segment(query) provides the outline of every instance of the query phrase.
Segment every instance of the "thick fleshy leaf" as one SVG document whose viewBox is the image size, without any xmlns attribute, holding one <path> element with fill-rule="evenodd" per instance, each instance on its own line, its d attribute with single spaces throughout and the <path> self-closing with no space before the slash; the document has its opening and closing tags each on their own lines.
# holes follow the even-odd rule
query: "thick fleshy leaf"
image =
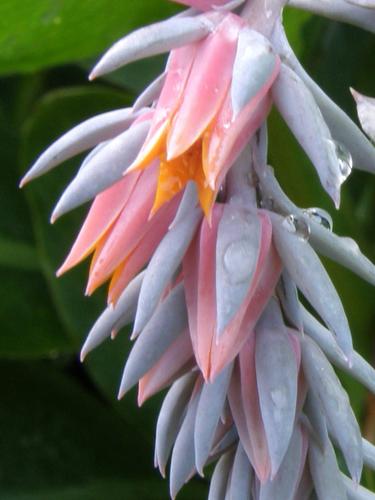
<svg viewBox="0 0 375 500">
<path fill-rule="evenodd" d="M 168 392 L 163 402 L 159 415 L 156 428 L 155 451 L 155 465 L 158 466 L 163 476 L 165 475 L 165 469 L 168 459 L 182 422 L 186 406 L 191 396 L 191 392 L 197 377 L 196 373 L 189 373 L 176 381 Z"/>
<path fill-rule="evenodd" d="M 198 50 L 186 86 L 183 99 L 174 119 L 167 140 L 167 159 L 170 160 L 184 153 L 205 131 L 216 115 L 229 87 L 232 74 L 232 68 L 234 60 L 239 30 L 244 22 L 237 16 L 228 13 L 223 20 L 201 45 Z"/>
<path fill-rule="evenodd" d="M 65 213 L 90 200 L 122 178 L 123 174 L 133 162 L 137 155 L 145 139 L 150 126 L 150 121 L 144 121 L 134 125 L 111 141 L 97 153 L 85 167 L 79 171 L 77 175 L 65 190 L 54 210 L 52 216 L 53 221 Z"/>
<path fill-rule="evenodd" d="M 279 63 L 278 56 L 274 53 L 271 45 L 267 38 L 256 31 L 245 26 L 239 33 L 236 56 L 233 68 L 233 73 L 231 87 L 231 96 L 233 112 L 235 118 L 267 83 L 276 69 L 278 69 Z"/>
<path fill-rule="evenodd" d="M 163 354 L 178 337 L 187 326 L 187 315 L 184 296 L 183 283 L 176 286 L 159 306 L 139 336 L 128 358 L 124 371 L 120 387 L 119 399 L 160 359 Z"/>
<path fill-rule="evenodd" d="M 280 274 L 281 266 L 279 258 L 271 244 L 271 224 L 266 214 L 262 212 L 258 212 L 261 219 L 262 232 L 260 252 L 256 270 L 256 275 L 253 281 L 253 285 L 239 312 L 234 318 L 217 341 L 213 343 L 211 356 L 212 360 L 211 378 L 221 371 L 227 363 L 231 361 L 237 354 L 253 329 L 255 324 L 267 303 L 269 298 L 273 291 Z"/>
<path fill-rule="evenodd" d="M 361 94 L 353 89 L 350 90 L 356 102 L 357 106 L 357 113 L 363 129 L 372 140 L 375 141 L 375 99 Z"/>
<path fill-rule="evenodd" d="M 139 299 L 137 313 L 134 325 L 134 332 L 136 333 L 142 330 L 154 311 L 162 295 L 165 288 L 173 276 L 181 262 L 186 250 L 190 243 L 201 217 L 201 213 L 200 209 L 196 208 L 182 221 L 171 229 L 167 233 L 156 250 L 147 268 Z"/>
<path fill-rule="evenodd" d="M 137 117 L 131 108 L 123 109 L 104 113 L 83 122 L 66 133 L 47 148 L 37 160 L 21 181 L 21 186 L 33 179 L 43 174 L 68 159 L 105 141 L 112 138 L 126 130 L 129 126 Z"/>
<path fill-rule="evenodd" d="M 345 474 L 341 474 L 341 477 L 346 489 L 347 495 L 348 500 L 375 500 L 375 493 L 374 493 L 360 485 L 346 476 Z"/>
<path fill-rule="evenodd" d="M 323 412 L 323 408 L 319 400 L 315 394 L 310 390 L 307 395 L 306 401 L 304 407 L 304 411 L 306 414 L 313 433 L 313 438 L 318 446 L 323 450 L 324 450 L 326 446 L 329 439 L 328 434 L 326 420 L 325 416 Z"/>
<path fill-rule="evenodd" d="M 303 323 L 305 332 L 316 342 L 323 351 L 329 360 L 336 366 L 347 372 L 352 377 L 353 377 L 375 394 L 375 369 L 361 356 L 355 351 L 353 352 L 352 363 L 352 367 L 349 366 L 337 344 L 331 332 L 317 321 L 306 309 L 302 308 Z"/>
<path fill-rule="evenodd" d="M 193 181 L 189 181 L 186 186 L 174 219 L 173 220 L 170 226 L 170 230 L 171 229 L 185 218 L 191 210 L 193 206 L 195 208 L 198 204 L 198 194 L 197 190 L 196 185 Z"/>
<path fill-rule="evenodd" d="M 238 311 L 250 289 L 254 278 L 259 257 L 261 240 L 261 220 L 258 215 L 230 205 L 225 205 L 218 229 L 216 247 L 216 300 L 217 322 L 217 333 L 219 337 Z"/>
<path fill-rule="evenodd" d="M 215 467 L 210 483 L 210 487 L 209 491 L 208 500 L 223 500 L 225 497 L 227 486 L 230 476 L 231 469 L 233 462 L 233 452 L 228 452 L 221 457 Z"/>
<path fill-rule="evenodd" d="M 275 300 L 271 300 L 256 326 L 256 344 L 255 353 L 257 382 L 261 412 L 266 434 L 272 467 L 272 477 L 274 478 L 281 464 L 289 445 L 293 430 L 296 409 L 297 395 L 297 381 L 298 373 L 296 360 L 292 345 L 283 322 L 280 309 Z"/>
<path fill-rule="evenodd" d="M 317 14 L 322 15 L 334 20 L 346 22 L 375 33 L 375 11 L 351 4 L 349 2 L 340 0 L 330 0 L 327 2 L 324 0 L 290 0 L 290 5 L 310 11 Z"/>
<path fill-rule="evenodd" d="M 112 71 L 131 62 L 155 55 L 164 53 L 176 48 L 193 43 L 205 37 L 213 29 L 214 25 L 210 19 L 205 16 L 200 16 L 196 17 L 183 17 L 173 18 L 145 27 L 138 29 L 115 43 L 104 55 L 91 72 L 90 80 Z"/>
<path fill-rule="evenodd" d="M 340 383 L 332 367 L 318 346 L 306 335 L 301 341 L 303 367 L 306 378 L 312 391 L 320 401 L 324 410 L 326 416 L 328 429 L 330 434 L 341 448 L 349 470 L 354 480 L 359 482 L 363 464 L 363 456 L 361 434 L 347 395 Z"/>
<path fill-rule="evenodd" d="M 312 93 L 318 105 L 329 128 L 333 139 L 346 146 L 353 159 L 353 167 L 374 173 L 375 171 L 375 149 L 371 143 L 361 131 L 357 125 L 353 122 L 343 110 L 332 101 L 305 71 L 299 62 L 289 44 L 281 23 L 277 23 L 272 35 L 272 40 L 275 47 L 293 69 L 305 83 Z M 331 0 L 329 4 L 336 4 L 342 10 L 344 3 L 340 0 Z M 371 23 L 370 16 L 366 13 L 366 20 Z M 319 4 L 323 7 L 323 2 L 319 0 Z M 373 19 L 372 26 L 375 24 Z M 364 9 L 361 9 L 363 15 Z"/>
<path fill-rule="evenodd" d="M 310 471 L 313 478 L 316 493 L 319 500 L 325 500 L 329 498 L 331 500 L 344 500 L 347 498 L 346 491 L 338 466 L 335 453 L 331 443 L 328 439 L 323 451 L 317 443 L 312 439 L 309 444 L 309 450 L 308 454 L 309 458 Z"/>
<path fill-rule="evenodd" d="M 287 270 L 284 270 L 280 279 L 278 287 L 278 296 L 282 305 L 283 311 L 288 320 L 297 330 L 302 331 L 303 327 L 302 322 L 302 316 L 300 303 L 298 297 L 298 293 L 297 288 L 295 284 L 291 278 Z"/>
<path fill-rule="evenodd" d="M 230 480 L 229 498 L 232 500 L 248 500 L 251 495 L 253 476 L 253 471 L 245 451 L 239 441 L 234 457 Z"/>
<path fill-rule="evenodd" d="M 139 407 L 143 404 L 145 400 L 169 385 L 175 380 L 192 369 L 194 367 L 193 352 L 189 332 L 187 328 L 171 345 L 158 361 L 139 381 L 138 400 Z"/>
<path fill-rule="evenodd" d="M 203 385 L 197 411 L 194 433 L 195 453 L 195 461 L 197 470 L 201 475 L 203 472 L 203 468 L 209 456 L 215 436 L 215 432 L 222 414 L 226 398 L 232 372 L 232 365 L 229 365 L 212 383 L 207 382 Z"/>
<path fill-rule="evenodd" d="M 264 481 L 269 477 L 269 467 L 258 467 L 258 463 L 257 454 L 258 450 L 254 449 L 248 429 L 248 420 L 244 410 L 241 383 L 241 375 L 239 363 L 235 363 L 229 390 L 228 397 L 231 411 L 235 425 L 234 427 L 238 433 L 240 442 L 244 449 L 248 458 L 256 473 L 257 477 Z"/>
<path fill-rule="evenodd" d="M 194 433 L 195 419 L 201 391 L 201 379 L 198 379 L 189 402 L 185 416 L 175 442 L 172 452 L 170 474 L 170 493 L 173 500 L 181 488 L 195 471 L 195 458 L 194 441 L 192 437 Z"/>
<path fill-rule="evenodd" d="M 318 257 L 307 241 L 298 232 L 294 225 L 290 228 L 289 221 L 275 214 L 270 214 L 273 226 L 273 233 L 275 244 L 285 266 L 296 285 L 336 336 L 339 345 L 350 361 L 353 349 L 351 335 L 347 319 L 340 299 L 328 275 Z M 294 233 L 289 230 L 294 228 Z"/>
<path fill-rule="evenodd" d="M 81 360 L 83 360 L 87 354 L 111 335 L 114 330 L 117 332 L 122 326 L 130 323 L 134 319 L 140 290 L 144 275 L 144 273 L 140 273 L 127 287 L 122 294 L 115 306 L 108 306 L 99 317 L 91 329 L 81 350 Z"/>
<path fill-rule="evenodd" d="M 286 500 L 290 500 L 294 495 L 297 489 L 299 477 L 299 467 L 303 458 L 303 449 L 302 432 L 299 426 L 296 426 L 290 441 L 288 449 L 277 473 L 274 478 L 261 485 L 260 490 L 259 500 Z"/>
<path fill-rule="evenodd" d="M 146 106 L 151 106 L 157 99 L 160 95 L 166 79 L 166 73 L 164 72 L 155 79 L 139 96 L 134 103 L 133 107 L 133 111 L 137 111 L 142 108 Z"/>
<path fill-rule="evenodd" d="M 255 361 L 255 334 L 252 334 L 242 348 L 239 355 L 239 361 L 241 378 L 240 383 L 242 399 L 242 403 L 249 439 L 251 444 L 252 452 L 251 460 L 257 475 L 261 482 L 265 481 L 270 478 L 271 466 L 266 434 L 262 418 L 258 391 Z"/>
<path fill-rule="evenodd" d="M 330 131 L 312 94 L 305 84 L 296 73 L 286 65 L 282 63 L 279 75 L 272 89 L 272 94 L 276 105 L 284 119 L 314 165 L 318 173 L 323 187 L 331 197 L 338 209 L 340 201 L 340 186 L 347 176 L 349 172 L 345 163 L 341 164 L 336 152 L 336 146 L 332 138 Z"/>
<path fill-rule="evenodd" d="M 273 75 L 246 107 L 242 110 L 238 116 L 234 120 L 231 101 L 230 92 L 228 92 L 226 98 L 216 119 L 212 130 L 208 131 L 204 137 L 203 146 L 203 167 L 205 171 L 208 182 L 212 189 L 218 189 L 225 177 L 225 175 L 236 160 L 257 129 L 261 126 L 270 111 L 271 105 L 271 98 L 268 91 L 277 75 L 276 70 Z"/>
</svg>

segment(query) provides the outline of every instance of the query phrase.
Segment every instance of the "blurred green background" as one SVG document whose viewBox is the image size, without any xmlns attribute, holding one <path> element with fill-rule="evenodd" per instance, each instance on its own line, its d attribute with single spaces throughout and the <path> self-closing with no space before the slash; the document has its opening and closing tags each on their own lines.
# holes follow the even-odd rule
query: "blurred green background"
<svg viewBox="0 0 375 500">
<path fill-rule="evenodd" d="M 1 164 L 0 217 L 0 498 L 12 500 L 168 499 L 168 486 L 153 468 L 153 441 L 156 416 L 161 400 L 157 396 L 138 410 L 134 390 L 119 403 L 115 398 L 125 358 L 130 346 L 126 332 L 122 332 L 114 342 L 108 342 L 89 357 L 83 366 L 78 361 L 79 348 L 89 328 L 105 303 L 104 291 L 89 299 L 83 297 L 88 263 L 57 280 L 54 273 L 66 254 L 87 209 L 77 210 L 51 227 L 47 222 L 57 198 L 80 163 L 81 157 L 67 163 L 20 192 L 17 187 L 21 175 L 51 141 L 78 122 L 97 113 L 130 104 L 148 81 L 162 71 L 163 57 L 137 63 L 95 83 L 87 83 L 87 72 L 101 52 L 129 30 L 173 13 L 178 8 L 165 0 L 0 0 L 0 158 Z M 352 86 L 361 92 L 374 95 L 375 73 L 373 69 L 374 37 L 358 29 L 287 9 L 285 21 L 291 43 L 306 67 L 334 100 L 356 119 L 354 106 L 348 88 Z M 344 186 L 340 213 L 334 213 L 334 208 L 322 191 L 312 167 L 275 112 L 270 119 L 270 160 L 284 189 L 299 206 L 322 206 L 332 214 L 336 232 L 355 238 L 366 255 L 375 260 L 374 210 L 375 206 L 375 177 L 355 171 Z M 374 312 L 375 298 L 372 287 L 346 271 L 327 261 L 328 269 L 344 302 L 357 350 L 373 363 L 375 359 Z M 375 403 L 362 388 L 347 377 L 342 377 L 366 437 L 375 441 Z M 185 488 L 178 498 L 203 500 L 207 492 L 207 480 L 198 478 Z M 374 478 L 365 470 L 365 483 L 374 489 Z"/>
</svg>

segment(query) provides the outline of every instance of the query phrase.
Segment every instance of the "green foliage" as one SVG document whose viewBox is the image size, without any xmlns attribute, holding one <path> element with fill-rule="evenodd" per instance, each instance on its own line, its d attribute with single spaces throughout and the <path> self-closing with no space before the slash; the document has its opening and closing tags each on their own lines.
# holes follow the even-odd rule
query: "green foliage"
<svg viewBox="0 0 375 500">
<path fill-rule="evenodd" d="M 106 343 L 89 357 L 83 366 L 78 365 L 77 355 L 84 336 L 106 302 L 101 290 L 88 300 L 83 295 L 87 266 L 83 264 L 57 281 L 55 271 L 64 258 L 88 207 L 65 217 L 54 226 L 48 226 L 47 217 L 63 188 L 79 165 L 79 159 L 67 163 L 20 192 L 17 187 L 21 175 L 40 152 L 55 138 L 80 121 L 97 113 L 130 104 L 138 91 L 160 71 L 162 59 L 135 64 L 96 84 L 86 84 L 86 70 L 91 64 L 89 60 L 131 29 L 174 12 L 176 7 L 164 0 L 3 0 L 0 4 L 0 74 L 5 75 L 0 81 L 1 218 L 0 223 L 0 317 L 2 328 L 0 339 L 0 380 L 2 400 L 0 411 L 0 458 L 1 498 L 12 500 L 41 500 L 152 499 L 167 498 L 167 485 L 152 469 L 152 445 L 156 412 L 160 404 L 158 396 L 138 410 L 133 390 L 120 404 L 115 399 L 124 361 L 130 347 L 128 332 L 122 331 L 115 341 Z M 374 88 L 374 75 L 367 71 L 374 48 L 369 35 L 344 26 L 319 20 L 293 10 L 287 10 L 285 18 L 292 43 L 311 72 L 340 104 L 353 113 L 347 89 L 350 84 L 364 92 Z M 270 159 L 285 190 L 299 205 L 324 207 L 332 213 L 334 209 L 322 191 L 312 167 L 280 118 L 274 112 L 270 125 Z M 370 258 L 375 259 L 372 210 L 375 204 L 375 182 L 369 175 L 354 174 L 344 189 L 341 213 L 333 218 L 339 233 L 354 237 Z M 371 287 L 336 265 L 327 262 L 332 277 L 342 297 L 352 328 L 355 346 L 368 360 L 373 357 L 374 346 L 371 326 L 374 318 Z M 363 416 L 366 393 L 346 377 L 345 382 L 359 419 Z M 185 488 L 180 498 L 206 498 L 206 483 L 197 480 Z M 337 86 L 337 72 L 345 67 Z"/>
</svg>

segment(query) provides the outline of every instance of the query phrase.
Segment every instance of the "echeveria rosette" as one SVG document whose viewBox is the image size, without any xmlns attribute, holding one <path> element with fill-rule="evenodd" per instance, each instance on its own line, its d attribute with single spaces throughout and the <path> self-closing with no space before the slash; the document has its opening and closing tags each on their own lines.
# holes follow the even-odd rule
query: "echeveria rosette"
<svg viewBox="0 0 375 500">
<path fill-rule="evenodd" d="M 359 486 L 363 463 L 375 468 L 375 447 L 363 439 L 346 394 L 330 363 L 342 368 L 375 393 L 375 370 L 354 350 L 348 321 L 339 297 L 317 254 L 337 261 L 375 285 L 375 268 L 350 239 L 334 235 L 329 215 L 318 208 L 301 210 L 284 194 L 267 162 L 267 116 L 274 103 L 316 169 L 322 185 L 338 208 L 341 186 L 353 168 L 375 171 L 375 153 L 371 142 L 345 113 L 333 103 L 303 69 L 289 45 L 281 21 L 284 0 L 213 1 L 207 0 L 180 1 L 189 9 L 169 19 L 129 34 L 109 49 L 90 74 L 92 79 L 140 58 L 170 52 L 165 71 L 138 97 L 133 108 L 108 112 L 83 122 L 59 139 L 42 154 L 22 182 L 41 175 L 67 159 L 86 150 L 92 150 L 54 209 L 52 220 L 87 201 L 94 200 L 79 235 L 58 274 L 65 272 L 93 253 L 87 289 L 88 295 L 109 279 L 108 306 L 94 324 L 81 351 L 81 359 L 110 336 L 113 340 L 122 327 L 133 322 L 134 346 L 126 362 L 120 386 L 119 398 L 137 383 L 139 405 L 161 389 L 169 388 L 160 411 L 156 432 L 155 464 L 164 475 L 170 457 L 170 490 L 172 498 L 195 473 L 203 474 L 205 466 L 216 461 L 208 499 L 250 498 L 255 500 L 374 498 L 372 493 Z M 372 2 L 337 0 L 331 2 L 296 0 L 291 4 L 367 27 L 373 15 Z M 363 128 L 371 138 L 373 102 L 353 90 Z M 350 478 L 339 471 L 334 448 L 342 453 Z M 301 293 L 321 320 L 316 319 L 300 304 Z"/>
</svg>

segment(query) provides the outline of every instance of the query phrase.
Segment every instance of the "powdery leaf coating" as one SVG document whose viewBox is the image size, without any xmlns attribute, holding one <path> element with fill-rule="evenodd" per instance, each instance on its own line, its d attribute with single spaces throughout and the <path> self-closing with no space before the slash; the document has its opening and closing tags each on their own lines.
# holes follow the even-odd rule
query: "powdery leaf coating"
<svg viewBox="0 0 375 500">
<path fill-rule="evenodd" d="M 276 106 L 296 138 L 311 160 L 317 171 L 323 187 L 331 197 L 338 208 L 340 201 L 340 186 L 345 179 L 341 171 L 331 134 L 322 114 L 311 93 L 304 83 L 294 71 L 282 63 L 279 75 L 272 89 L 272 93 Z"/>
<path fill-rule="evenodd" d="M 304 460 L 302 432 L 300 426 L 296 426 L 290 441 L 288 449 L 277 473 L 273 480 L 270 480 L 260 486 L 259 500 L 288 500 L 292 498 L 296 491 L 300 477 L 300 471 L 297 465 L 303 464 Z"/>
<path fill-rule="evenodd" d="M 360 121 L 363 129 L 374 142 L 375 140 L 375 98 L 368 97 L 359 93 L 353 89 L 350 90 L 356 102 L 358 115 Z M 375 6 L 375 3 L 372 4 Z"/>
<path fill-rule="evenodd" d="M 47 148 L 37 160 L 21 181 L 21 186 L 45 173 L 66 160 L 76 155 L 116 136 L 126 130 L 137 117 L 132 108 L 126 108 L 101 114 L 87 120 L 74 127 L 58 139 Z"/>
<path fill-rule="evenodd" d="M 325 500 L 329 498 L 331 500 L 344 500 L 347 498 L 346 489 L 343 483 L 333 447 L 329 440 L 326 443 L 323 449 L 312 439 L 310 441 L 308 455 L 311 474 L 313 478 L 316 493 L 319 500 Z"/>
<path fill-rule="evenodd" d="M 254 473 L 246 453 L 240 441 L 237 446 L 233 462 L 233 465 L 230 478 L 229 491 L 229 498 L 235 500 L 247 500 L 250 498 Z"/>
<path fill-rule="evenodd" d="M 319 348 L 307 335 L 301 340 L 302 354 L 302 358 L 304 373 L 311 389 L 320 402 L 324 411 L 327 421 L 328 430 L 340 447 L 344 456 L 349 470 L 354 480 L 359 482 L 361 475 L 363 463 L 363 456 L 361 434 L 347 395 L 340 383 L 332 367 Z"/>
<path fill-rule="evenodd" d="M 215 436 L 215 432 L 222 414 L 226 398 L 232 372 L 232 363 L 211 383 L 209 382 L 203 385 L 198 406 L 194 432 L 195 454 L 195 460 L 197 471 L 201 473 L 210 453 Z"/>
<path fill-rule="evenodd" d="M 272 47 L 268 39 L 256 31 L 244 26 L 239 33 L 236 56 L 234 63 L 231 87 L 231 94 L 233 113 L 235 118 L 267 83 L 270 79 L 273 80 L 272 74 L 278 71 L 279 67 L 279 60 L 277 55 L 273 52 Z"/>
<path fill-rule="evenodd" d="M 140 332 L 152 315 L 162 295 L 165 288 L 180 264 L 185 253 L 194 235 L 197 226 L 201 218 L 201 211 L 197 209 L 190 211 L 189 216 L 169 230 L 156 250 L 147 268 L 139 299 L 137 312 L 134 324 L 134 332 Z"/>
<path fill-rule="evenodd" d="M 261 412 L 267 438 L 272 467 L 272 479 L 276 475 L 282 462 L 289 445 L 293 430 L 296 409 L 297 395 L 297 378 L 298 374 L 296 358 L 284 324 L 279 307 L 275 300 L 271 300 L 256 326 L 256 344 L 255 353 L 257 382 Z"/>
<path fill-rule="evenodd" d="M 217 319 L 217 333 L 219 337 L 238 311 L 252 285 L 259 257 L 261 241 L 261 220 L 258 215 L 231 205 L 225 205 L 222 217 L 219 223 L 216 246 L 216 297 Z"/>
<path fill-rule="evenodd" d="M 209 19 L 204 16 L 197 17 L 183 17 L 173 18 L 145 27 L 139 29 L 126 36 L 114 44 L 104 55 L 91 72 L 90 80 L 110 72 L 131 62 L 155 55 L 164 53 L 176 48 L 195 42 L 205 37 L 212 29 L 214 25 Z"/>
<path fill-rule="evenodd" d="M 340 299 L 328 275 L 316 254 L 307 241 L 282 226 L 283 218 L 275 214 L 271 214 L 274 240 L 278 251 L 287 270 L 299 289 L 330 328 L 336 336 L 338 344 L 349 359 L 352 357 L 352 342 L 351 335 L 347 319 Z"/>
<path fill-rule="evenodd" d="M 187 326 L 187 315 L 184 297 L 183 285 L 179 283 L 170 293 L 158 307 L 148 323 L 142 331 L 130 353 L 126 363 L 120 387 L 119 398 L 121 398 L 156 362 Z"/>
<path fill-rule="evenodd" d="M 138 154 L 148 132 L 150 125 L 149 121 L 145 121 L 136 124 L 115 138 L 93 156 L 91 160 L 79 172 L 63 193 L 54 210 L 52 216 L 53 221 L 62 215 L 88 201 L 92 199 L 98 194 L 122 178 L 123 174 L 132 163 Z"/>
<path fill-rule="evenodd" d="M 197 376 L 195 373 L 189 373 L 176 381 L 169 390 L 164 400 L 160 410 L 156 428 L 155 449 L 155 465 L 159 467 L 161 473 L 165 476 L 165 468 L 171 451 L 181 425 L 185 410 L 191 395 L 191 391 L 195 383 Z"/>
<path fill-rule="evenodd" d="M 117 331 L 123 326 L 130 323 L 134 319 L 136 311 L 139 293 L 143 279 L 144 273 L 143 271 L 132 280 L 123 292 L 115 306 L 108 306 L 99 317 L 91 329 L 81 350 L 81 360 L 82 362 L 86 355 L 111 335 L 113 331 Z"/>
<path fill-rule="evenodd" d="M 185 483 L 195 472 L 195 458 L 194 441 L 192 437 L 194 433 L 195 421 L 198 404 L 201 391 L 201 381 L 198 380 L 193 390 L 193 393 L 189 402 L 185 416 L 175 442 L 172 453 L 170 472 L 170 493 L 173 500 L 179 491 Z"/>
<path fill-rule="evenodd" d="M 233 462 L 233 452 L 228 452 L 222 456 L 217 463 L 213 474 L 211 480 L 208 498 L 208 500 L 222 500 L 226 498 L 226 494 L 227 486 Z"/>
</svg>

